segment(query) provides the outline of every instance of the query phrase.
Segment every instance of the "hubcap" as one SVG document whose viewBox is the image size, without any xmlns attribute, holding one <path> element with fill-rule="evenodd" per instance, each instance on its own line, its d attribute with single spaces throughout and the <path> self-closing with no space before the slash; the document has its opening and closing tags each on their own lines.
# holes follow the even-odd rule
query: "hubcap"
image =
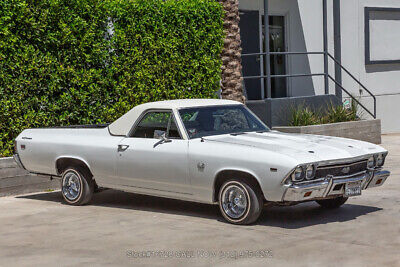
<svg viewBox="0 0 400 267">
<path fill-rule="evenodd" d="M 238 186 L 234 185 L 229 185 L 224 191 L 221 197 L 222 205 L 224 212 L 231 218 L 235 219 L 239 218 L 245 214 L 246 210 L 248 205 L 246 195 L 243 189 Z"/>
<path fill-rule="evenodd" d="M 79 196 L 81 190 L 81 186 L 79 177 L 73 172 L 68 172 L 65 176 L 64 178 L 62 190 L 64 195 L 68 200 L 72 201 L 76 200 Z"/>
</svg>

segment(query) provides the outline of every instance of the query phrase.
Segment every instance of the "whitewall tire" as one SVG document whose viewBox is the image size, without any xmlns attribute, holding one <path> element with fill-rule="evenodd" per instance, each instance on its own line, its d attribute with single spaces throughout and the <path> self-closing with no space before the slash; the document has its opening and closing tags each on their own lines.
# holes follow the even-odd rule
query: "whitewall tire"
<svg viewBox="0 0 400 267">
<path fill-rule="evenodd" d="M 263 205 L 263 199 L 261 195 L 257 191 L 244 181 L 239 179 L 234 179 L 226 182 L 221 186 L 219 193 L 219 205 L 221 213 L 223 216 L 229 223 L 242 225 L 254 223 L 260 216 L 262 211 Z"/>
<path fill-rule="evenodd" d="M 73 205 L 84 205 L 90 201 L 93 195 L 94 189 L 94 182 L 89 172 L 84 169 L 76 167 L 70 167 L 63 172 L 61 184 L 61 192 L 64 199 L 68 204 Z"/>
</svg>

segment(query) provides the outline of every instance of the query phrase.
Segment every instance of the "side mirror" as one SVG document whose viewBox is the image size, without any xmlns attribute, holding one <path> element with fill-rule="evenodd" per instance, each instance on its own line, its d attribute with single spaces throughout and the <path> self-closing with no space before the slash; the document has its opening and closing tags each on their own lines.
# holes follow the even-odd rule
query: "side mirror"
<svg viewBox="0 0 400 267">
<path fill-rule="evenodd" d="M 154 133 L 154 138 L 157 139 L 161 139 L 153 146 L 154 148 L 161 144 L 165 143 L 169 143 L 173 141 L 169 139 L 166 136 L 166 132 L 161 130 L 155 130 Z"/>
<path fill-rule="evenodd" d="M 154 139 L 166 139 L 166 132 L 161 130 L 155 130 L 154 133 Z"/>
</svg>

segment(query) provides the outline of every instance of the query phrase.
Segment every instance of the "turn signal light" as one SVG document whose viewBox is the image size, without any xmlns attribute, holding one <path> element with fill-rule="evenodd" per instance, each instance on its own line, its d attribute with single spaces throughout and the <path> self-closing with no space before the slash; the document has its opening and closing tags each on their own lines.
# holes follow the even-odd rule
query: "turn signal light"
<svg viewBox="0 0 400 267">
<path fill-rule="evenodd" d="M 308 197 L 311 196 L 312 192 L 313 191 L 308 191 L 310 192 L 306 192 L 304 195 L 304 197 Z"/>
</svg>

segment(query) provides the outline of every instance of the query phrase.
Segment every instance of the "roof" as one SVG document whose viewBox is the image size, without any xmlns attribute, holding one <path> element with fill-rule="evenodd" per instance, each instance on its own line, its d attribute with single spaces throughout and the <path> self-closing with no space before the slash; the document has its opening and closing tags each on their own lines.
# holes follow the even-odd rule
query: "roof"
<svg viewBox="0 0 400 267">
<path fill-rule="evenodd" d="M 145 107 L 150 109 L 155 108 L 168 108 L 172 109 L 181 108 L 196 107 L 201 106 L 222 105 L 227 105 L 238 104 L 238 102 L 230 100 L 214 99 L 179 99 L 175 100 L 169 100 L 163 101 L 151 102 L 136 106 L 135 108 Z"/>
<path fill-rule="evenodd" d="M 237 104 L 242 104 L 236 101 L 216 99 L 181 99 L 177 100 L 172 100 L 153 102 L 142 104 L 135 107 L 114 122 L 109 126 L 109 130 L 111 134 L 116 135 L 126 136 L 129 132 L 131 128 L 140 115 L 145 111 L 151 109 L 170 109 L 175 110 L 181 108 L 186 108 L 204 106 L 228 105 Z"/>
</svg>

